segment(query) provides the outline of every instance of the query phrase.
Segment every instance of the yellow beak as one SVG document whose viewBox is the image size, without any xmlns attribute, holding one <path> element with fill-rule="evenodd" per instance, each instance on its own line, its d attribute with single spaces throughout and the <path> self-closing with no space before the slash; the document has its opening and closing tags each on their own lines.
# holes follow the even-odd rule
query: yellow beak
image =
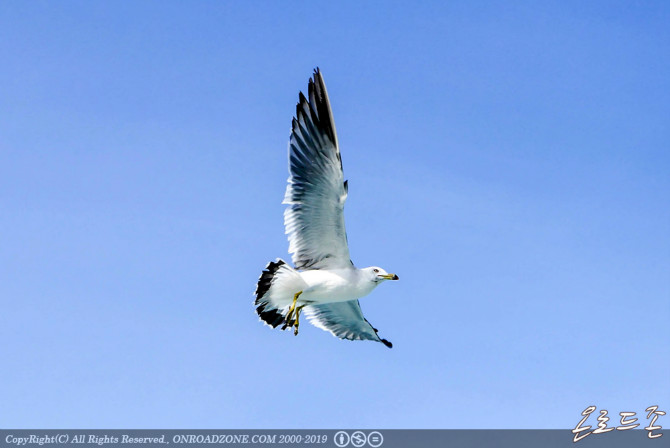
<svg viewBox="0 0 670 448">
<path fill-rule="evenodd" d="M 382 275 L 381 277 L 388 280 L 399 280 L 399 277 L 395 274 L 385 274 L 387 275 Z"/>
</svg>

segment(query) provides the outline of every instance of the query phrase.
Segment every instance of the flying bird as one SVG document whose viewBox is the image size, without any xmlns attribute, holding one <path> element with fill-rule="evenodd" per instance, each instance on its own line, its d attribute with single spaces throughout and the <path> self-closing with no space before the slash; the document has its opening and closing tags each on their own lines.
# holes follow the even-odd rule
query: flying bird
<svg viewBox="0 0 670 448">
<path fill-rule="evenodd" d="M 358 299 L 365 296 L 386 280 L 398 280 L 398 276 L 376 266 L 360 269 L 356 268 L 350 258 L 345 227 L 343 209 L 348 192 L 348 183 L 344 179 L 341 157 L 333 117 L 325 84 L 320 70 L 316 68 L 308 86 L 308 97 L 300 92 L 289 142 L 288 154 L 290 175 L 283 203 L 287 205 L 284 214 L 284 223 L 294 268 L 279 258 L 269 263 L 260 276 L 255 293 L 255 306 L 260 319 L 271 327 L 292 328 L 298 335 L 300 316 L 303 311 L 312 324 L 342 339 L 379 341 L 391 349 L 392 343 L 378 335 L 378 331 L 364 318 Z"/>
</svg>

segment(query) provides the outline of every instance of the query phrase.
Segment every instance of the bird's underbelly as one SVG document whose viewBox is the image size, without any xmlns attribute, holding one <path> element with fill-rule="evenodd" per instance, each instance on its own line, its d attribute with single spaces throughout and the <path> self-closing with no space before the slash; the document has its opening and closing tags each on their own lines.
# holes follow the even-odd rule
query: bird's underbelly
<svg viewBox="0 0 670 448">
<path fill-rule="evenodd" d="M 306 271 L 300 273 L 307 286 L 301 295 L 299 300 L 307 302 L 311 301 L 321 303 L 339 302 L 344 301 L 354 300 L 364 296 L 370 292 L 361 288 L 355 280 L 340 274 L 322 271 Z"/>
</svg>

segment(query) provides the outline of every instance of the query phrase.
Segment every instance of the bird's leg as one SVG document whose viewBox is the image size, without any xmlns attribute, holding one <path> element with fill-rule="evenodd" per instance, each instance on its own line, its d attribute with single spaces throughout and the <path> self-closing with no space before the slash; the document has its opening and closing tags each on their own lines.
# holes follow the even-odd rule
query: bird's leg
<svg viewBox="0 0 670 448">
<path fill-rule="evenodd" d="M 299 326 L 299 317 L 301 310 L 307 305 L 302 305 L 296 309 L 296 315 L 294 327 L 294 335 L 298 336 Z"/>
<path fill-rule="evenodd" d="M 297 300 L 300 295 L 301 295 L 303 291 L 298 291 L 294 296 L 293 302 L 285 318 L 285 324 L 282 329 L 284 329 L 288 326 L 293 315 L 296 309 Z"/>
</svg>

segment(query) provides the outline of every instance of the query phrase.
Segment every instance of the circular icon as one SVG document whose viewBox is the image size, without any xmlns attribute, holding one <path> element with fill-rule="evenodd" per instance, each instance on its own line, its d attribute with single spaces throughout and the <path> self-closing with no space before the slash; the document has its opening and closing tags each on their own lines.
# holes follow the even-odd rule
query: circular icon
<svg viewBox="0 0 670 448">
<path fill-rule="evenodd" d="M 365 445 L 367 441 L 367 437 L 364 433 L 360 431 L 357 431 L 351 434 L 351 444 L 355 447 L 359 448 Z"/>
<path fill-rule="evenodd" d="M 344 447 L 348 445 L 350 441 L 350 437 L 348 433 L 344 431 L 340 431 L 335 434 L 334 439 L 335 445 L 341 448 Z"/>
<path fill-rule="evenodd" d="M 383 444 L 383 437 L 381 433 L 377 431 L 372 431 L 374 432 L 369 433 L 367 438 L 368 442 L 369 445 L 373 448 L 377 448 Z"/>
</svg>

